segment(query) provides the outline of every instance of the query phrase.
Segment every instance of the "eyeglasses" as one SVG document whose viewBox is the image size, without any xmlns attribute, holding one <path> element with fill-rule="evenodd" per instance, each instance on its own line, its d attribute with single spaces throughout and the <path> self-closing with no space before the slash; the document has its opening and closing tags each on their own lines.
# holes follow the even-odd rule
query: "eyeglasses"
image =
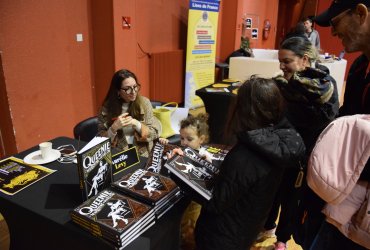
<svg viewBox="0 0 370 250">
<path fill-rule="evenodd" d="M 346 9 L 348 10 L 344 11 L 333 18 L 329 21 L 330 25 L 333 29 L 335 29 L 341 19 L 351 11 L 351 9 Z"/>
<path fill-rule="evenodd" d="M 140 85 L 135 85 L 133 86 L 131 88 L 131 86 L 123 88 L 121 88 L 119 89 L 123 91 L 127 94 L 132 94 L 133 92 L 137 93 L 140 89 Z"/>
</svg>

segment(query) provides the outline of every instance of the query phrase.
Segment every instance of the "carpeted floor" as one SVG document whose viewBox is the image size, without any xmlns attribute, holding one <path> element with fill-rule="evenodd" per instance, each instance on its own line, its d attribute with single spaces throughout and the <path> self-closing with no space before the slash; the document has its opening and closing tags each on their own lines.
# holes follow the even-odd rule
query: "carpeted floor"
<svg viewBox="0 0 370 250">
<path fill-rule="evenodd" d="M 274 244 L 276 240 L 276 238 L 270 238 L 260 243 L 256 244 L 254 244 L 256 245 L 249 250 L 270 250 L 274 249 Z M 295 239 L 292 239 L 288 241 L 288 250 L 302 250 L 301 246 L 295 243 L 294 240 Z"/>
<path fill-rule="evenodd" d="M 3 250 L 7 250 L 9 249 L 10 241 L 9 233 L 7 224 L 2 215 L 0 213 L 0 249 Z"/>
</svg>

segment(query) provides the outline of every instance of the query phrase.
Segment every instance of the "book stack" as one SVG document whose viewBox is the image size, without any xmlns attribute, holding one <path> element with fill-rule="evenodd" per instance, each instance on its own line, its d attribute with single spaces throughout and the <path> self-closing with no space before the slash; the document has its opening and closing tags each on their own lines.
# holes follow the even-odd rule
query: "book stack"
<svg viewBox="0 0 370 250">
<path fill-rule="evenodd" d="M 77 153 L 77 164 L 79 176 L 80 186 L 81 192 L 82 190 L 83 200 L 85 200 L 97 194 L 104 189 L 110 186 L 112 179 L 112 167 L 111 148 L 110 139 L 105 137 L 95 137 Z"/>
<path fill-rule="evenodd" d="M 168 160 L 167 153 L 171 153 L 172 150 L 178 147 L 179 146 L 169 144 L 165 145 L 162 144 L 158 141 L 154 143 L 153 147 L 148 159 L 147 163 L 145 167 L 146 170 L 166 176 L 170 175 L 169 174 L 168 170 L 164 167 L 166 161 Z"/>
<path fill-rule="evenodd" d="M 168 177 L 163 176 L 143 169 L 139 169 L 134 172 L 126 175 L 116 182 L 112 183 L 112 187 L 118 191 L 123 192 L 123 193 L 149 205 L 153 206 L 157 218 L 159 218 L 164 214 L 176 203 L 181 199 L 182 195 L 180 189 L 173 180 Z"/>
<path fill-rule="evenodd" d="M 155 223 L 155 219 L 154 210 L 148 205 L 135 200 L 112 189 L 105 189 L 96 195 L 90 198 L 72 211 L 70 214 L 73 221 L 84 229 L 90 232 L 94 236 L 102 238 L 112 245 L 117 249 L 122 249 L 148 229 Z"/>
<path fill-rule="evenodd" d="M 205 159 L 196 151 L 188 147 L 183 150 L 185 155 L 176 155 L 170 159 L 166 162 L 165 167 L 181 181 L 185 185 L 189 187 L 200 195 L 207 200 L 210 200 L 212 196 L 213 184 L 215 179 L 219 172 L 219 166 L 214 165 Z"/>
</svg>

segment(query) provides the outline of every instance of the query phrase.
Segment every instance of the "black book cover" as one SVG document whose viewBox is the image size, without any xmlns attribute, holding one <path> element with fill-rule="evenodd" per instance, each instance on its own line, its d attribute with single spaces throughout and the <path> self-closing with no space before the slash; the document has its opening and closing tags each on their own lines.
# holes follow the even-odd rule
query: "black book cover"
<svg viewBox="0 0 370 250">
<path fill-rule="evenodd" d="M 8 195 L 13 195 L 36 182 L 49 175 L 57 171 L 38 165 L 30 165 L 23 162 L 24 161 L 15 157 L 10 157 L 0 161 L 0 191 Z"/>
<path fill-rule="evenodd" d="M 178 202 L 183 198 L 183 193 L 179 190 L 169 197 L 169 199 L 164 202 L 164 203 L 157 207 L 156 214 L 156 218 L 158 219 L 160 218 L 167 212 Z"/>
<path fill-rule="evenodd" d="M 88 225 L 92 234 L 97 234 L 109 240 L 115 238 L 121 241 L 126 236 L 133 230 L 134 230 L 141 226 L 141 223 L 149 224 L 154 218 L 154 213 L 150 206 L 135 200 L 125 195 L 120 194 L 113 190 L 109 189 L 105 189 L 97 195 L 92 197 L 73 210 L 71 212 L 71 217 L 74 222 L 82 221 L 86 223 L 76 223 L 81 226 L 84 224 L 86 230 Z"/>
<path fill-rule="evenodd" d="M 110 186 L 112 179 L 112 165 L 111 150 L 111 146 L 109 138 L 103 137 L 94 137 L 90 142 L 77 153 L 77 164 L 79 176 L 80 184 L 80 189 L 82 190 L 83 200 L 85 200 L 95 195 L 102 190 Z"/>
<path fill-rule="evenodd" d="M 111 184 L 117 190 L 125 193 L 146 203 L 152 205 L 156 205 L 168 196 L 173 194 L 174 190 L 178 190 L 179 189 L 175 182 L 171 178 L 167 177 L 142 169 L 137 169 L 135 172 L 127 174 L 117 181 Z"/>
<path fill-rule="evenodd" d="M 171 153 L 172 150 L 178 147 L 178 146 L 170 144 L 164 145 L 159 142 L 160 141 L 156 141 L 153 146 L 152 150 L 148 158 L 147 165 L 146 163 L 145 169 L 152 172 L 161 174 L 167 176 L 169 175 L 168 170 L 164 167 L 165 163 L 168 159 L 167 158 L 167 153 Z"/>
<path fill-rule="evenodd" d="M 184 156 L 177 155 L 168 160 L 165 166 L 172 173 L 181 181 L 202 196 L 208 200 L 212 197 L 213 184 L 214 180 L 219 172 L 219 168 L 213 165 L 201 156 L 194 150 L 188 147 L 184 149 Z"/>
</svg>

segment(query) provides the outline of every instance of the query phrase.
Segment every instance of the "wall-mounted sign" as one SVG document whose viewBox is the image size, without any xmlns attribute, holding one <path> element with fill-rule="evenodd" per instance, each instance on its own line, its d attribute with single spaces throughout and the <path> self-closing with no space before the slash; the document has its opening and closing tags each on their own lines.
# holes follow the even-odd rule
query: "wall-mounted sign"
<svg viewBox="0 0 370 250">
<path fill-rule="evenodd" d="M 245 21 L 245 25 L 246 29 L 251 29 L 252 25 L 252 18 L 246 18 Z"/>
<path fill-rule="evenodd" d="M 122 17 L 122 29 L 130 29 L 131 27 L 131 17 L 123 16 Z"/>
<path fill-rule="evenodd" d="M 252 39 L 258 39 L 258 28 L 253 28 L 251 34 Z"/>
</svg>

